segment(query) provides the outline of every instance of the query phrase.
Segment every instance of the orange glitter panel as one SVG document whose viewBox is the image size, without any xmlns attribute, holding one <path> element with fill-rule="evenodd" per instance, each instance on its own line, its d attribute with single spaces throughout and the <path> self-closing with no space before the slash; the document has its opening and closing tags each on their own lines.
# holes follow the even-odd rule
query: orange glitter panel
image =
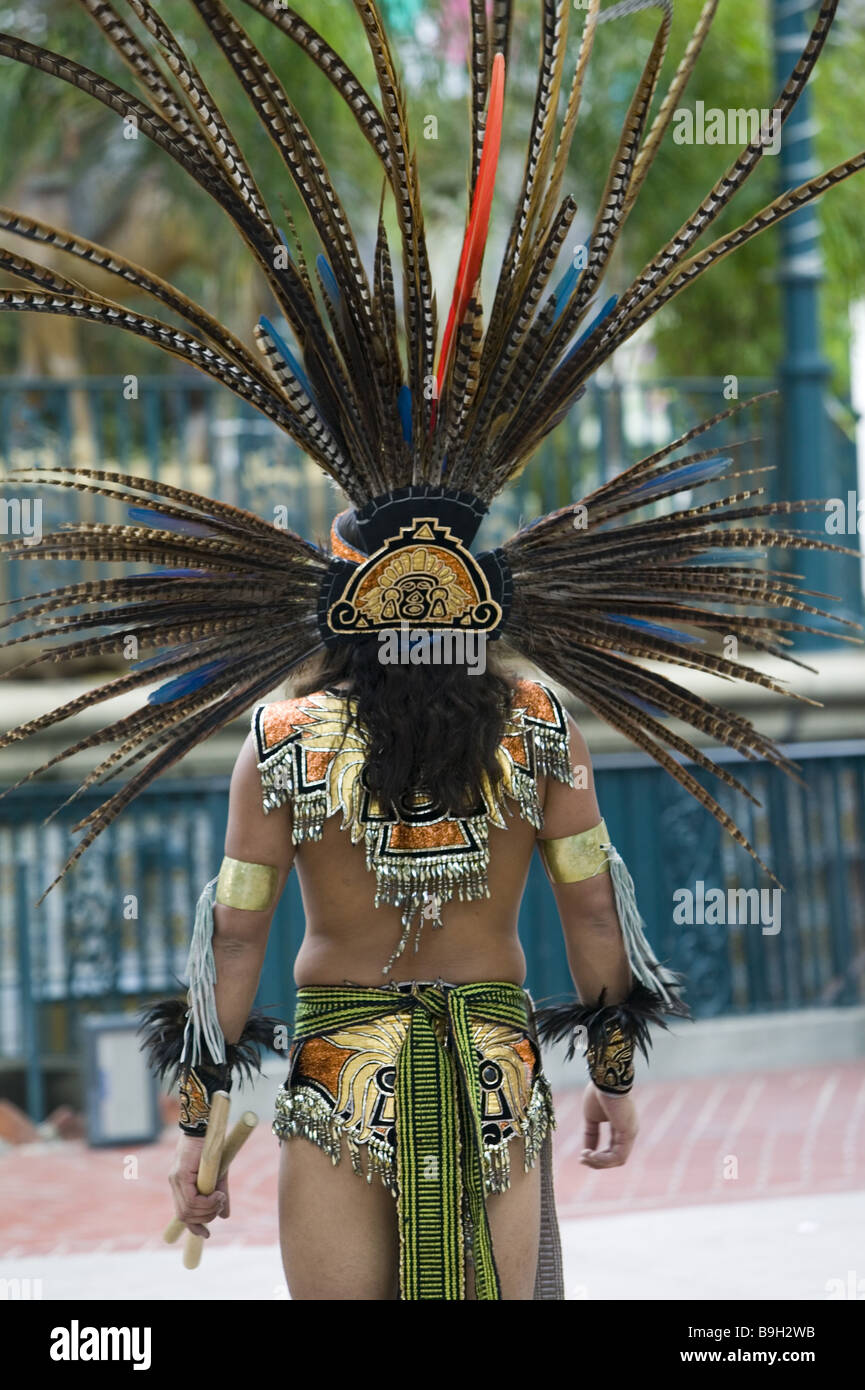
<svg viewBox="0 0 865 1390">
<path fill-rule="evenodd" d="M 276 702 L 266 706 L 262 720 L 262 729 L 267 749 L 273 747 L 291 735 L 297 727 L 312 722 L 311 717 L 302 712 L 301 701 L 295 699 Z"/>
<path fill-rule="evenodd" d="M 521 679 L 517 683 L 517 693 L 514 704 L 526 709 L 531 717 L 550 723 L 556 722 L 554 709 L 545 691 L 536 683 Z"/>
<path fill-rule="evenodd" d="M 514 1049 L 528 1068 L 530 1075 L 534 1068 L 536 1060 L 535 1052 L 532 1044 L 528 1038 L 524 1038 L 513 1044 Z"/>
<path fill-rule="evenodd" d="M 320 781 L 324 779 L 329 764 L 335 755 L 335 750 L 326 750 L 322 751 L 312 750 L 305 750 L 305 768 L 308 782 Z"/>
<path fill-rule="evenodd" d="M 296 1073 L 317 1081 L 328 1089 L 334 1097 L 338 1093 L 339 1076 L 344 1064 L 353 1055 L 352 1050 L 338 1047 L 321 1036 L 309 1040 L 303 1044 L 298 1060 Z"/>
<path fill-rule="evenodd" d="M 505 736 L 502 740 L 502 746 L 511 757 L 516 765 L 523 768 L 529 768 L 529 759 L 523 734 L 513 736 Z"/>
<path fill-rule="evenodd" d="M 459 821 L 442 821 L 433 825 L 423 826 L 414 826 L 397 823 L 392 826 L 389 841 L 389 848 L 396 850 L 447 848 L 464 848 L 466 843 Z"/>
</svg>

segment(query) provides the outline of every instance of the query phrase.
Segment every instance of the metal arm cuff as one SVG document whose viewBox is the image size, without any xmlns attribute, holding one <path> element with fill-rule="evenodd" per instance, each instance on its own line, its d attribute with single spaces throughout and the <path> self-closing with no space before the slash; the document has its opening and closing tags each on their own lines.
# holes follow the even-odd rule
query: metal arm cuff
<svg viewBox="0 0 865 1390">
<path fill-rule="evenodd" d="M 634 1053 L 633 1039 L 613 1018 L 604 1023 L 602 1038 L 588 1041 L 586 1055 L 588 1068 L 591 1079 L 597 1088 L 609 1094 L 627 1094 L 632 1088 L 634 1081 L 633 1057 Z"/>
<path fill-rule="evenodd" d="M 219 904 L 248 911 L 265 911 L 273 905 L 279 874 L 277 867 L 244 862 L 224 856 L 218 877 L 215 901 Z"/>
<path fill-rule="evenodd" d="M 185 1133 L 194 1137 L 204 1137 L 209 1121 L 213 1096 L 217 1091 L 230 1092 L 232 1083 L 231 1069 L 228 1064 L 212 1065 L 200 1062 L 195 1068 L 188 1066 L 182 1066 L 179 1084 L 180 1106 L 179 1126 Z"/>
<path fill-rule="evenodd" d="M 554 883 L 568 883 L 580 881 L 610 871 L 606 849 L 610 844 L 610 837 L 603 819 L 598 825 L 587 830 L 570 836 L 538 841 L 539 850 L 549 877 Z"/>
</svg>

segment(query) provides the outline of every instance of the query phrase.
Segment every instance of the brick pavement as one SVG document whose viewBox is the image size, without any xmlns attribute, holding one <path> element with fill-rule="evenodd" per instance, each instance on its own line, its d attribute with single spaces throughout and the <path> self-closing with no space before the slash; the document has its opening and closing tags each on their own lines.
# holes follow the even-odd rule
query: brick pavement
<svg viewBox="0 0 865 1390">
<path fill-rule="evenodd" d="M 561 1216 L 573 1217 L 688 1205 L 865 1189 L 865 1063 L 855 1062 L 756 1074 L 640 1083 L 637 1099 L 641 1130 L 629 1162 L 620 1169 L 596 1171 L 579 1164 L 579 1151 L 583 1147 L 579 1092 L 571 1091 L 558 1097 L 556 1161 L 557 1202 Z"/>
<path fill-rule="evenodd" d="M 557 1095 L 556 1178 L 559 1209 L 562 1218 L 586 1218 L 684 1206 L 865 1189 L 865 1067 L 859 1062 L 750 1075 L 640 1083 L 638 1101 L 642 1130 L 629 1163 L 621 1169 L 598 1173 L 580 1164 L 579 1090 Z M 157 1144 L 130 1151 L 89 1149 L 79 1142 L 22 1146 L 0 1153 L 0 1254 L 6 1256 L 65 1255 L 160 1248 L 160 1231 L 171 1213 L 166 1178 L 177 1131 L 168 1130 Z M 222 1238 L 246 1246 L 272 1245 L 276 1239 L 276 1143 L 263 1120 L 238 1160 L 232 1185 L 234 1212 Z"/>
</svg>

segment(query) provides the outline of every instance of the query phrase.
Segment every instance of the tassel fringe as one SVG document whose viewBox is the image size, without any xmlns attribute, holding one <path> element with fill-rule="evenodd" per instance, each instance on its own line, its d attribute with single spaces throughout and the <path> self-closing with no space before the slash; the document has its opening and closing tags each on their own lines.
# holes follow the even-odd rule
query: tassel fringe
<svg viewBox="0 0 865 1390">
<path fill-rule="evenodd" d="M 189 1009 L 184 1037 L 183 1059 L 193 1066 L 202 1060 L 205 1048 L 212 1062 L 217 1064 L 226 1062 L 224 1036 L 219 1025 L 215 997 L 216 972 L 212 946 L 214 928 L 213 909 L 217 881 L 215 877 L 205 887 L 198 900 L 186 970 L 189 986 Z"/>
<path fill-rule="evenodd" d="M 655 959 L 644 930 L 645 926 L 637 905 L 633 880 L 622 858 L 611 844 L 606 847 L 618 917 L 622 929 L 625 947 L 634 977 L 649 991 L 657 991 L 666 1005 L 672 1006 L 671 1011 L 675 1012 L 676 990 L 681 987 L 682 977 L 660 965 Z"/>
</svg>

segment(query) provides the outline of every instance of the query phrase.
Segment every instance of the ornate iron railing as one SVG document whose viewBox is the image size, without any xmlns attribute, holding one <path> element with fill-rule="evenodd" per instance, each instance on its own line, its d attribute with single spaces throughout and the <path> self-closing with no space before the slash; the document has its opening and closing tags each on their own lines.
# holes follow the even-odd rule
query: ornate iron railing
<svg viewBox="0 0 865 1390">
<path fill-rule="evenodd" d="M 20 466 L 85 464 L 175 483 L 244 507 L 309 536 L 323 538 L 344 499 L 290 439 L 257 412 L 204 378 L 182 372 L 166 377 L 91 377 L 64 381 L 12 377 L 0 382 L 0 466 L 6 471 Z M 618 470 L 730 405 L 717 378 L 650 381 L 590 383 L 585 397 L 540 449 L 514 484 L 494 502 L 479 539 L 485 546 L 500 544 L 524 520 L 576 500 Z M 734 440 L 748 440 L 738 455 L 743 469 L 777 463 L 778 401 L 774 396 L 715 428 L 702 442 L 722 449 Z M 847 482 L 855 477 L 855 443 L 834 402 L 827 400 L 827 455 L 815 466 L 814 495 L 846 496 Z M 34 560 L 0 567 L 0 601 L 49 588 L 70 579 L 70 566 Z M 118 519 L 117 509 L 103 499 L 53 491 L 43 495 L 42 529 L 48 531 L 64 521 Z M 850 611 L 862 612 L 860 577 L 852 564 L 846 565 L 833 589 Z M 742 399 L 771 387 L 771 381 L 741 380 L 737 389 Z M 0 535 L 14 520 L 0 497 Z M 15 489 L 13 506 L 36 498 L 31 489 Z M 93 565 L 76 567 L 79 577 L 93 577 Z"/>
</svg>

